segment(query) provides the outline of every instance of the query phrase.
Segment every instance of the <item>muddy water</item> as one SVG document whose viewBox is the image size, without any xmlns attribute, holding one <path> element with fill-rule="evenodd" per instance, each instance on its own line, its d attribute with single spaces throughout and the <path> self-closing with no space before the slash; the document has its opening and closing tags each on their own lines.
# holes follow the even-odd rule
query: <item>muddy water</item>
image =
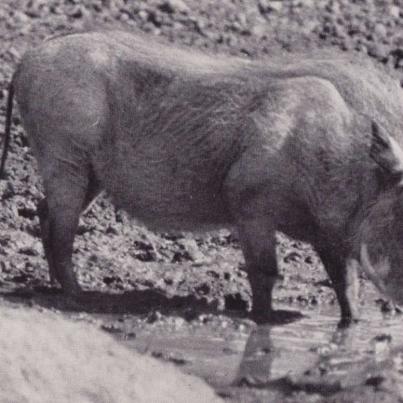
<svg viewBox="0 0 403 403">
<path fill-rule="evenodd" d="M 304 391 L 309 394 L 332 395 L 341 391 L 350 390 L 359 387 L 379 388 L 386 380 L 388 383 L 387 391 L 395 397 L 402 396 L 403 384 L 401 357 L 403 357 L 403 319 L 402 315 L 386 316 L 380 313 L 379 307 L 365 308 L 360 322 L 348 328 L 340 329 L 338 325 L 338 311 L 335 307 L 305 311 L 303 318 L 287 325 L 267 325 L 257 326 L 246 320 L 233 320 L 223 317 L 216 317 L 209 321 L 205 317 L 201 326 L 187 322 L 178 317 L 171 320 L 174 326 L 147 326 L 135 330 L 136 338 L 123 338 L 123 342 L 128 346 L 141 352 L 145 352 L 172 362 L 181 367 L 183 371 L 202 377 L 219 391 L 240 388 L 280 389 L 288 395 L 294 391 Z"/>
<path fill-rule="evenodd" d="M 275 302 L 277 309 L 292 310 L 298 309 L 303 315 L 301 319 L 282 325 L 257 325 L 245 318 L 245 311 L 222 311 L 202 304 L 199 308 L 194 300 L 188 296 L 172 299 L 155 290 L 135 290 L 124 293 L 109 293 L 98 291 L 86 291 L 81 301 L 71 300 L 58 291 L 44 287 L 28 287 L 5 282 L 0 289 L 2 298 L 9 303 L 26 304 L 54 310 L 73 319 L 90 322 L 110 333 L 129 348 L 171 362 L 185 372 L 204 378 L 223 397 L 232 402 L 364 402 L 388 402 L 403 401 L 403 314 L 382 314 L 378 303 L 379 294 L 364 281 L 360 301 L 361 321 L 346 329 L 338 328 L 339 314 L 338 306 L 330 302 L 331 289 L 321 286 L 320 276 L 316 274 L 317 266 L 301 271 L 309 278 L 309 282 L 300 277 L 294 281 L 292 267 L 288 270 L 291 280 L 285 281 L 277 290 Z M 296 297 L 309 294 L 321 296 L 319 303 L 304 309 L 296 301 L 311 300 Z M 295 295 L 294 303 L 280 304 L 290 295 Z"/>
<path fill-rule="evenodd" d="M 197 309 L 190 303 L 183 308 L 168 308 L 167 299 L 163 299 L 147 310 L 130 312 L 122 304 L 128 297 L 88 292 L 96 298 L 94 303 L 71 305 L 62 294 L 49 294 L 23 289 L 5 292 L 2 297 L 14 303 L 27 303 L 54 309 L 74 319 L 93 323 L 111 334 L 131 349 L 171 362 L 186 372 L 205 379 L 223 397 L 232 402 L 258 402 L 262 401 L 289 402 L 388 402 L 403 401 L 403 314 L 382 314 L 379 305 L 373 302 L 380 296 L 375 291 L 366 290 L 361 297 L 361 321 L 347 328 L 338 328 L 339 312 L 337 305 L 322 304 L 306 309 L 297 308 L 302 312 L 302 318 L 283 325 L 257 325 L 238 312 Z M 277 302 L 276 309 L 294 310 L 296 305 L 282 305 Z M 119 309 L 115 311 L 108 305 L 117 305 Z"/>
</svg>

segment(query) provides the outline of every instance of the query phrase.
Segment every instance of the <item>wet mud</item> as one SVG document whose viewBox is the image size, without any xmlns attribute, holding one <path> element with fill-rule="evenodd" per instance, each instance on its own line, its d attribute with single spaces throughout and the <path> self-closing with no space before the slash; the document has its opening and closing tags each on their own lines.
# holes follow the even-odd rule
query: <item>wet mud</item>
<svg viewBox="0 0 403 403">
<path fill-rule="evenodd" d="M 4 303 L 50 310 L 75 321 L 91 323 L 134 351 L 172 363 L 184 372 L 202 378 L 215 389 L 217 394 L 228 401 L 241 402 L 272 401 L 307 402 L 361 402 L 365 395 L 372 401 L 401 402 L 403 382 L 403 354 L 402 315 L 386 301 L 379 298 L 379 294 L 365 279 L 361 279 L 361 321 L 347 328 L 340 327 L 338 306 L 320 263 L 313 251 L 307 246 L 279 236 L 279 252 L 282 263 L 282 277 L 275 291 L 275 309 L 301 313 L 301 317 L 289 323 L 257 325 L 247 317 L 250 296 L 242 266 L 242 259 L 237 248 L 227 246 L 228 259 L 222 248 L 205 263 L 162 263 L 132 262 L 131 273 L 135 287 L 108 287 L 101 285 L 106 279 L 125 277 L 123 269 L 99 268 L 100 272 L 106 271 L 107 276 L 100 277 L 96 274 L 98 282 L 86 283 L 85 277 L 80 278 L 87 288 L 79 298 L 72 299 L 64 296 L 59 289 L 52 288 L 36 272 L 24 278 L 2 272 L 0 294 Z M 187 284 L 179 290 L 177 284 Z M 234 284 L 232 293 L 230 283 Z"/>
<path fill-rule="evenodd" d="M 49 284 L 47 266 L 43 255 L 36 205 L 42 196 L 41 183 L 17 112 L 13 120 L 11 151 L 7 164 L 7 178 L 0 181 L 0 304 L 39 308 L 73 320 L 91 323 L 133 350 L 172 363 L 183 371 L 205 379 L 224 400 L 232 402 L 397 402 L 403 400 L 403 318 L 399 311 L 379 295 L 365 278 L 361 277 L 360 305 L 361 321 L 348 328 L 340 328 L 337 301 L 319 259 L 310 246 L 278 234 L 277 249 L 281 276 L 274 293 L 275 308 L 302 314 L 290 323 L 257 325 L 248 318 L 250 291 L 236 234 L 225 230 L 209 234 L 153 233 L 138 225 L 123 213 L 115 209 L 104 195 L 82 216 L 75 244 L 74 262 L 83 293 L 79 298 L 68 298 Z M 280 1 L 156 1 L 90 0 L 84 5 L 77 1 L 3 0 L 0 5 L 0 125 L 4 125 L 5 99 L 11 74 L 23 52 L 48 36 L 92 26 L 117 24 L 165 37 L 174 42 L 252 58 L 305 49 L 333 46 L 344 51 L 365 53 L 377 63 L 383 63 L 399 79 L 401 75 L 403 12 L 399 1 L 288 0 Z"/>
</svg>

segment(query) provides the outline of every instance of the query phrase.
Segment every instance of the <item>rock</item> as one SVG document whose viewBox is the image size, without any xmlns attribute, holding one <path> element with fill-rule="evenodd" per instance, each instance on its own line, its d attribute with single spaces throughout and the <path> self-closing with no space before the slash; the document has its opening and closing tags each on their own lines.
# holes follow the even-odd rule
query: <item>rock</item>
<svg viewBox="0 0 403 403">
<path fill-rule="evenodd" d="M 259 10 L 264 14 L 266 13 L 273 12 L 273 11 L 277 12 L 281 11 L 282 7 L 283 7 L 283 3 L 282 1 L 274 0 L 259 0 L 258 3 Z"/>
<path fill-rule="evenodd" d="M 336 2 L 330 2 L 326 7 L 327 11 L 334 15 L 339 15 L 340 13 L 340 3 Z M 307 0 L 311 3 L 312 3 L 312 0 Z M 306 3 L 306 0 L 303 2 Z M 310 4 L 311 6 L 313 5 L 311 4 Z"/>
<path fill-rule="evenodd" d="M 162 315 L 159 311 L 154 311 L 150 313 L 149 314 L 147 317 L 147 323 L 154 323 L 161 320 L 163 316 Z"/>
<path fill-rule="evenodd" d="M 374 28 L 374 33 L 379 37 L 383 38 L 387 36 L 387 30 L 385 26 L 386 25 L 380 24 L 382 23 L 377 23 Z"/>
<path fill-rule="evenodd" d="M 14 21 L 18 23 L 19 24 L 25 24 L 29 23 L 30 19 L 26 14 L 20 11 L 15 11 L 13 17 Z"/>
<path fill-rule="evenodd" d="M 171 364 L 161 362 L 151 357 L 137 353 L 124 347 L 107 334 L 85 323 L 69 321 L 51 313 L 1 307 L 0 312 L 0 320 L 3 330 L 0 334 L 0 402 L 58 403 L 77 402 L 87 403 L 92 402 L 124 403 L 135 402 L 217 402 L 222 401 L 215 394 L 202 380 L 182 373 Z"/>
<path fill-rule="evenodd" d="M 182 317 L 179 317 L 175 318 L 173 322 L 175 329 L 179 329 L 183 327 L 185 324 L 185 319 L 181 318 Z"/>
<path fill-rule="evenodd" d="M 254 26 L 253 26 L 251 30 L 252 35 L 256 36 L 260 38 L 267 34 L 267 28 L 266 24 L 258 24 Z"/>
<path fill-rule="evenodd" d="M 400 16 L 400 9 L 399 7 L 395 5 L 391 5 L 389 8 L 389 14 L 394 18 L 399 18 Z"/>
<path fill-rule="evenodd" d="M 122 327 L 117 324 L 113 323 L 109 323 L 105 324 L 102 324 L 100 327 L 102 330 L 108 333 L 113 334 L 122 334 L 123 332 L 123 331 Z"/>
<path fill-rule="evenodd" d="M 186 13 L 190 10 L 186 3 L 182 0 L 165 0 L 159 5 L 159 9 L 164 12 L 171 13 L 179 12 L 182 13 Z"/>
<path fill-rule="evenodd" d="M 281 10 L 283 6 L 283 2 L 281 1 L 271 1 L 269 5 L 269 9 L 270 11 L 274 11 L 278 12 L 281 11 Z"/>
<path fill-rule="evenodd" d="M 388 58 L 389 52 L 389 48 L 385 45 L 383 45 L 378 43 L 371 46 L 369 44 L 368 49 L 368 54 L 382 62 L 386 62 Z"/>
<path fill-rule="evenodd" d="M 80 19 L 84 17 L 85 15 L 85 10 L 83 6 L 78 5 L 73 8 L 72 8 L 68 14 L 71 17 L 76 19 Z"/>
<path fill-rule="evenodd" d="M 125 22 L 129 21 L 131 18 L 129 13 L 127 12 L 121 12 L 121 14 L 119 16 L 120 21 Z"/>
<path fill-rule="evenodd" d="M 39 245 L 34 245 L 36 246 L 23 246 L 18 249 L 18 253 L 23 254 L 29 256 L 39 256 L 41 251 Z"/>
<path fill-rule="evenodd" d="M 0 200 L 6 200 L 13 197 L 16 193 L 16 191 L 14 185 L 10 182 L 6 182 L 2 181 L 4 182 L 0 182 Z M 6 179 L 7 177 L 5 174 L 2 178 L 2 179 Z"/>
<path fill-rule="evenodd" d="M 315 0 L 294 0 L 293 2 L 292 0 L 292 4 L 295 8 L 295 6 L 302 7 L 312 7 L 317 4 Z M 335 7 L 338 8 L 340 4 L 336 3 L 332 3 L 331 7 Z"/>
<path fill-rule="evenodd" d="M 135 252 L 133 252 L 133 256 L 137 259 L 141 261 L 146 262 L 154 261 L 158 260 L 157 254 L 152 244 L 150 243 L 138 240 L 134 242 Z"/>
<path fill-rule="evenodd" d="M 138 13 L 139 18 L 143 21 L 145 22 L 148 21 L 149 17 L 149 14 L 147 10 L 140 10 Z"/>
<path fill-rule="evenodd" d="M 190 238 L 184 238 L 184 239 L 180 241 L 180 243 L 183 247 L 189 260 L 193 261 L 195 263 L 199 263 L 205 261 L 204 256 L 197 244 L 197 243 L 194 239 Z"/>
<path fill-rule="evenodd" d="M 293 251 L 289 253 L 284 257 L 284 262 L 286 263 L 295 262 L 299 261 L 301 258 L 301 256 L 299 252 Z"/>
</svg>

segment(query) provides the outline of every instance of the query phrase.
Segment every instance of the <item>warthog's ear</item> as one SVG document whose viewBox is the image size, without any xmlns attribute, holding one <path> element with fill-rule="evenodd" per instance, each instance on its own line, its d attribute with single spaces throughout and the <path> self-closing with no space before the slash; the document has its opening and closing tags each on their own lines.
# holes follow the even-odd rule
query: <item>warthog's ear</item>
<svg viewBox="0 0 403 403">
<path fill-rule="evenodd" d="M 370 157 L 379 165 L 383 177 L 387 182 L 401 185 L 403 177 L 403 151 L 399 144 L 381 128 L 379 127 L 377 123 L 373 121 L 372 124 L 372 141 L 370 151 Z"/>
</svg>

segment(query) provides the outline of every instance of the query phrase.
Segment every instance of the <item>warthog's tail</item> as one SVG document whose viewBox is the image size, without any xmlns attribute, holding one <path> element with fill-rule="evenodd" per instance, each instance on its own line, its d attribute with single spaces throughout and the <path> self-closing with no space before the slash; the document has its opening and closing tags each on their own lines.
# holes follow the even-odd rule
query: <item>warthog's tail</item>
<svg viewBox="0 0 403 403">
<path fill-rule="evenodd" d="M 6 114 L 5 127 L 4 136 L 3 149 L 1 158 L 0 169 L 0 179 L 4 179 L 5 177 L 4 173 L 5 165 L 9 148 L 11 131 L 11 123 L 13 107 L 14 90 L 13 81 L 11 81 L 8 91 L 7 105 Z"/>
</svg>

